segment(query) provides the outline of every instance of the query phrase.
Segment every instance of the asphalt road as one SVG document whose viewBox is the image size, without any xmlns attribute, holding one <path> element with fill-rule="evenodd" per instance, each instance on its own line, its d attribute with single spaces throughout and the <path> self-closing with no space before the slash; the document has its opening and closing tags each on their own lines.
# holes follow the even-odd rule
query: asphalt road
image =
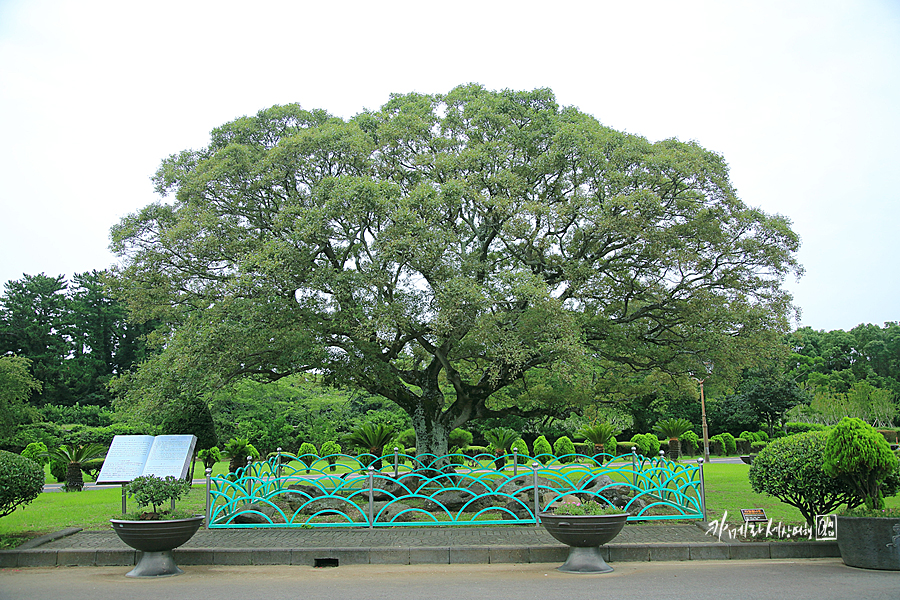
<svg viewBox="0 0 900 600">
<path fill-rule="evenodd" d="M 758 599 L 825 600 L 855 598 L 872 600 L 900 598 L 900 572 L 872 571 L 848 568 L 838 559 L 803 560 L 648 562 L 617 563 L 613 573 L 598 575 L 561 574 L 547 564 L 388 566 L 369 565 L 319 568 L 288 566 L 234 566 L 184 567 L 185 574 L 157 580 L 137 580 L 124 577 L 128 567 L 33 568 L 0 570 L 0 600 L 23 600 L 55 598 L 70 600 L 180 600 L 289 600 L 420 600 L 428 598 L 462 600 L 562 600 L 606 598 L 629 599 L 753 600 Z"/>
</svg>

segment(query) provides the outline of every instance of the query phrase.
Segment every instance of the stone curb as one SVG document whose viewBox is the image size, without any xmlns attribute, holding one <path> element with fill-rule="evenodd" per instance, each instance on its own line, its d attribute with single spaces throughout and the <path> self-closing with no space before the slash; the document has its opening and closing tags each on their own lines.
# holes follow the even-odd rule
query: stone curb
<svg viewBox="0 0 900 600">
<path fill-rule="evenodd" d="M 82 528 L 78 527 L 73 527 L 41 536 L 30 540 L 17 547 L 17 550 L 25 550 L 32 549 L 47 543 L 61 539 L 82 531 Z"/>
<path fill-rule="evenodd" d="M 283 565 L 330 566 L 369 564 L 490 564 L 513 563 L 562 563 L 569 550 L 564 546 L 497 546 L 489 546 L 330 548 L 188 548 L 173 551 L 179 565 Z M 809 541 L 785 543 L 737 543 L 609 544 L 601 548 L 604 559 L 611 562 L 659 561 L 832 558 L 841 556 L 835 541 Z M 132 550 L 108 549 L 19 549 L 0 551 L 0 568 L 67 566 L 131 566 L 136 564 L 137 552 Z"/>
</svg>

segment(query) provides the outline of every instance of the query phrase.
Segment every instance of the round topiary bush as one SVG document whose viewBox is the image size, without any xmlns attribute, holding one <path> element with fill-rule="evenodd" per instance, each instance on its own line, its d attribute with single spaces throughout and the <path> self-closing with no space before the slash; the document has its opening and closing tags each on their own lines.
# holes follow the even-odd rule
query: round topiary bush
<svg viewBox="0 0 900 600">
<path fill-rule="evenodd" d="M 44 470 L 39 464 L 28 458 L 4 451 L 0 451 L 0 517 L 10 514 L 19 506 L 28 504 L 39 496 L 42 491 L 44 483 Z"/>
<path fill-rule="evenodd" d="M 660 448 L 660 442 L 656 435 L 647 433 L 649 434 L 635 434 L 630 440 L 632 445 L 636 447 L 638 453 L 644 456 L 649 457 L 658 456 Z"/>
<path fill-rule="evenodd" d="M 30 442 L 21 453 L 21 456 L 32 460 L 42 466 L 46 465 L 49 461 L 48 448 L 43 442 Z"/>
<path fill-rule="evenodd" d="M 574 462 L 577 458 L 575 455 L 576 450 L 574 444 L 570 438 L 566 436 L 562 436 L 555 441 L 553 445 L 553 449 L 554 453 L 559 460 L 564 463 L 569 463 Z"/>
<path fill-rule="evenodd" d="M 511 450 L 517 450 L 517 463 L 522 465 L 529 464 L 529 450 L 526 442 L 522 438 L 518 438 L 511 446 Z"/>
<path fill-rule="evenodd" d="M 533 445 L 533 451 L 536 459 L 544 465 L 552 459 L 553 449 L 549 442 L 544 435 L 540 435 L 535 441 Z"/>
<path fill-rule="evenodd" d="M 829 432 L 825 449 L 824 466 L 826 472 L 852 488 L 864 502 L 868 509 L 879 510 L 884 509 L 884 491 L 882 487 L 886 479 L 898 472 L 898 459 L 892 452 L 886 439 L 870 425 L 860 419 L 846 417 Z"/>
<path fill-rule="evenodd" d="M 828 433 L 821 431 L 812 431 L 777 439 L 771 442 L 753 459 L 748 476 L 752 489 L 756 492 L 770 495 L 798 509 L 810 525 L 816 514 L 828 514 L 845 502 L 851 508 L 860 504 L 861 499 L 851 486 L 832 477 L 825 470 L 825 456 Z"/>
</svg>

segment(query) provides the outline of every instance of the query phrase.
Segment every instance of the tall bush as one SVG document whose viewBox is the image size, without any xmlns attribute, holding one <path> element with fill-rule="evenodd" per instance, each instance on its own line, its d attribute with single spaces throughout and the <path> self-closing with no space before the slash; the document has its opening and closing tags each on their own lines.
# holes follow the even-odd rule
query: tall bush
<svg viewBox="0 0 900 600">
<path fill-rule="evenodd" d="M 533 451 L 536 459 L 544 465 L 552 459 L 553 448 L 552 447 L 544 435 L 540 435 L 535 441 L 533 445 Z"/>
<path fill-rule="evenodd" d="M 10 514 L 19 506 L 26 505 L 38 497 L 42 491 L 44 483 L 44 470 L 39 464 L 28 458 L 5 451 L 0 451 L 0 517 Z"/>
<path fill-rule="evenodd" d="M 514 441 L 511 445 L 510 450 L 517 450 L 517 464 L 528 464 L 529 460 L 529 450 L 526 442 L 520 437 Z"/>
<path fill-rule="evenodd" d="M 555 441 L 553 445 L 554 454 L 559 458 L 561 462 L 566 463 L 574 462 L 577 458 L 575 455 L 576 450 L 573 441 L 567 436 L 562 436 Z"/>
<path fill-rule="evenodd" d="M 309 473 L 312 465 L 318 460 L 317 450 L 315 446 L 308 442 L 303 442 L 298 449 L 298 457 L 306 466 L 306 472 Z"/>
<path fill-rule="evenodd" d="M 872 426 L 857 418 L 844 417 L 829 433 L 825 450 L 825 471 L 853 489 L 869 509 L 884 509 L 884 492 L 882 488 L 886 479 L 898 472 L 898 459 L 892 452 L 888 443 Z"/>
</svg>

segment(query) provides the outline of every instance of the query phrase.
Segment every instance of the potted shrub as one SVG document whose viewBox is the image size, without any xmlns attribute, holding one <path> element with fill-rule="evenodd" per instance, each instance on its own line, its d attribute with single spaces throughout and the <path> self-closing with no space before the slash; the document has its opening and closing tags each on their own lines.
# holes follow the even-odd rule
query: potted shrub
<svg viewBox="0 0 900 600">
<path fill-rule="evenodd" d="M 171 550 L 186 543 L 203 523 L 204 517 L 172 509 L 167 511 L 161 508 L 167 503 L 174 505 L 174 501 L 187 494 L 190 489 L 190 482 L 169 476 L 162 478 L 151 476 L 142 476 L 133 480 L 127 487 L 128 493 L 143 510 L 126 515 L 124 519 L 110 519 L 113 529 L 123 542 L 143 553 L 135 568 L 126 575 L 130 577 L 156 577 L 177 575 L 183 573 L 175 563 Z"/>
<path fill-rule="evenodd" d="M 570 548 L 566 562 L 556 569 L 562 572 L 573 573 L 605 573 L 613 571 L 601 555 L 600 546 L 614 539 L 624 526 L 629 515 L 618 507 L 590 502 L 581 504 L 562 502 L 546 512 L 539 513 L 540 522 L 550 535 Z"/>
<path fill-rule="evenodd" d="M 850 566 L 873 569 L 900 570 L 900 556 L 892 545 L 894 526 L 900 524 L 900 514 L 885 509 L 884 496 L 896 494 L 900 485 L 900 475 L 898 461 L 885 438 L 870 425 L 860 419 L 845 417 L 829 434 L 825 450 L 824 467 L 827 473 L 853 489 L 861 506 L 856 510 L 848 503 L 848 510 L 837 518 L 837 539 L 843 562 Z"/>
</svg>

